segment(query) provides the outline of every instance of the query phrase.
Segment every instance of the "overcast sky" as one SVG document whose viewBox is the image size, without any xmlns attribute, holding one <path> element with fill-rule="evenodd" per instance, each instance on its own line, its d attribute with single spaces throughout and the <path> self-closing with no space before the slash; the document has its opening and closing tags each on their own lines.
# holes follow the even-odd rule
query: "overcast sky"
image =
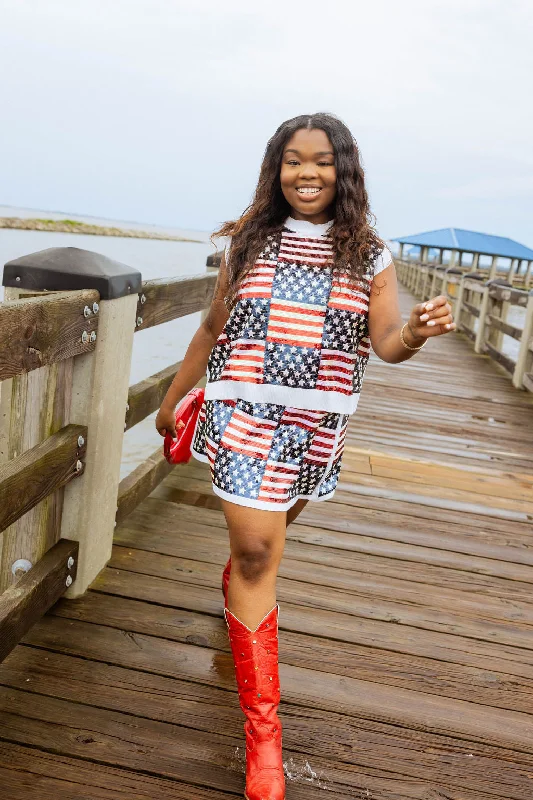
<svg viewBox="0 0 533 800">
<path fill-rule="evenodd" d="M 267 139 L 284 119 L 302 113 L 331 110 L 349 125 L 360 146 L 378 230 L 386 238 L 450 226 L 509 236 L 533 247 L 533 89 L 533 3 L 527 0 L 347 0 L 343 2 L 219 0 L 0 0 L 0 204 L 60 210 L 206 230 L 240 214 L 250 199 Z"/>
</svg>

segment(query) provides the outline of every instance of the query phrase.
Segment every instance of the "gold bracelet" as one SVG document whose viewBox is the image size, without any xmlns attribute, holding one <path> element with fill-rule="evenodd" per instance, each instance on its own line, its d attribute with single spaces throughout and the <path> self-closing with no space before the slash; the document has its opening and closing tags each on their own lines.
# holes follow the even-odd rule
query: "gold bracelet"
<svg viewBox="0 0 533 800">
<path fill-rule="evenodd" d="M 403 346 L 407 349 L 413 351 L 419 350 L 426 344 L 427 340 L 426 338 L 423 343 L 423 344 L 418 347 L 413 347 L 409 345 L 405 342 L 404 335 L 404 330 L 408 323 L 405 323 L 402 328 L 400 332 L 400 339 Z"/>
</svg>

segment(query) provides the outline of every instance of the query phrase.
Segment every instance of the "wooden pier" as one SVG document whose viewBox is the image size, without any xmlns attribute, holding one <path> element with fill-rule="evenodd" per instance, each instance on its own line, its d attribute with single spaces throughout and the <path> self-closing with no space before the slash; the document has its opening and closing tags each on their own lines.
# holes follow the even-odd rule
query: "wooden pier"
<svg viewBox="0 0 533 800">
<path fill-rule="evenodd" d="M 342 472 L 334 499 L 309 505 L 290 528 L 279 576 L 281 702 L 288 800 L 527 800 L 533 793 L 533 394 L 517 389 L 487 354 L 475 353 L 467 336 L 457 333 L 436 339 L 405 365 L 388 365 L 372 358 L 359 407 L 350 420 Z M 208 467 L 195 461 L 169 469 L 157 453 L 117 487 L 118 511 L 110 561 L 93 576 L 87 591 L 75 592 L 77 578 L 62 598 L 66 568 L 46 562 L 60 546 L 82 559 L 90 548 L 90 531 L 60 526 L 63 533 L 28 572 L 0 596 L 0 643 L 18 631 L 22 637 L 0 666 L 0 795 L 7 800 L 218 800 L 242 796 L 244 763 L 242 715 L 238 707 L 220 589 L 221 570 L 228 555 L 227 533 L 218 498 L 211 491 Z M 145 285 L 130 313 L 136 329 L 204 307 L 215 282 L 211 277 Z M 174 368 L 128 390 L 127 428 L 151 412 L 171 378 Z M 81 460 L 84 468 L 68 476 L 62 511 L 70 519 L 68 488 L 81 489 L 91 467 L 91 423 L 89 419 L 87 453 L 75 454 L 63 443 L 63 458 Z M 35 474 L 35 462 L 19 454 L 0 467 L 0 490 L 12 474 Z M 406 316 L 414 297 L 402 288 L 402 308 Z M 86 425 L 86 418 L 64 418 L 62 423 Z M 31 594 L 27 584 L 42 565 Z M 51 297 L 11 302 L 44 303 Z"/>
</svg>

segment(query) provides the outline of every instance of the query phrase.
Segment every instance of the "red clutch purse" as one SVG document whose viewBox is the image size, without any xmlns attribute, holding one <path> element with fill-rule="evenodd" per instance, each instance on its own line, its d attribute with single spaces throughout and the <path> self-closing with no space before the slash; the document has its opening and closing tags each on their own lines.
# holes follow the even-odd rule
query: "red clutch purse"
<svg viewBox="0 0 533 800">
<path fill-rule="evenodd" d="M 197 418 L 204 399 L 204 388 L 196 388 L 188 392 L 176 408 L 176 427 L 180 421 L 184 423 L 184 427 L 176 431 L 177 438 L 173 439 L 171 435 L 167 433 L 164 440 L 164 456 L 169 463 L 185 463 L 189 461 L 192 455 L 191 448 Z"/>
</svg>

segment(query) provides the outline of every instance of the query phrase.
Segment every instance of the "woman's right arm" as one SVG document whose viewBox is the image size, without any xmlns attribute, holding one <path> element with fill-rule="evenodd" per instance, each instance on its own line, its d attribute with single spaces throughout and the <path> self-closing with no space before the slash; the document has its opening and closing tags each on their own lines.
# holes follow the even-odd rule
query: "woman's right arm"
<svg viewBox="0 0 533 800">
<path fill-rule="evenodd" d="M 180 400 L 196 385 L 206 372 L 208 359 L 215 343 L 229 317 L 224 299 L 228 289 L 228 278 L 225 257 L 223 253 L 220 265 L 213 297 L 207 315 L 192 338 L 182 362 L 168 390 L 162 403 L 155 422 L 156 428 L 163 437 L 168 432 L 175 436 L 175 409 Z"/>
</svg>

